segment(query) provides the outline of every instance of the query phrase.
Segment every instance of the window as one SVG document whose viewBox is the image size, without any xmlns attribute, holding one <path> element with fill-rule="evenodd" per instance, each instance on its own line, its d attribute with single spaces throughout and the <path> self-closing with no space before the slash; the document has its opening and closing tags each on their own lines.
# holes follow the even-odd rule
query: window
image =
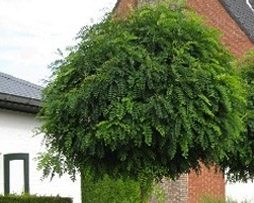
<svg viewBox="0 0 254 203">
<path fill-rule="evenodd" d="M 9 194 L 10 192 L 10 161 L 19 160 L 23 161 L 24 180 L 24 191 L 25 193 L 29 193 L 29 154 L 25 153 L 15 153 L 13 154 L 5 154 L 4 157 L 4 194 Z"/>
</svg>

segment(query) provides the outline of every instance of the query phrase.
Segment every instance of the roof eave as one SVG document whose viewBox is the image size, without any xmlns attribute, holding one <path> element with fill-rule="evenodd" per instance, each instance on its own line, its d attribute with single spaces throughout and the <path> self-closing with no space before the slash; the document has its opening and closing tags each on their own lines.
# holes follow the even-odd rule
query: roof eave
<svg viewBox="0 0 254 203">
<path fill-rule="evenodd" d="M 21 97 L 13 95 L 8 94 L 0 93 L 0 108 L 3 108 L 12 110 L 25 112 L 29 113 L 33 113 L 35 114 L 39 112 L 41 105 L 41 101 L 36 99 L 30 98 Z"/>
</svg>

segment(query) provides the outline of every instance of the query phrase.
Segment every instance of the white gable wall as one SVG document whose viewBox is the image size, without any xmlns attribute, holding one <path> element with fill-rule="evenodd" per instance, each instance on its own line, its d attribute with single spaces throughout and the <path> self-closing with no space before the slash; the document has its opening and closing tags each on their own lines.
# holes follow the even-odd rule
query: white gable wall
<svg viewBox="0 0 254 203">
<path fill-rule="evenodd" d="M 78 176 L 76 181 L 73 183 L 67 175 L 61 178 L 55 177 L 51 183 L 48 179 L 41 181 L 42 172 L 37 170 L 36 171 L 37 163 L 34 159 L 37 157 L 37 153 L 41 152 L 45 149 L 41 144 L 42 139 L 42 135 L 34 136 L 34 130 L 40 126 L 40 122 L 36 119 L 34 115 L 25 113 L 0 109 L 0 194 L 3 194 L 4 191 L 3 186 L 3 155 L 11 153 L 29 153 L 30 192 L 31 194 L 46 195 L 58 195 L 66 197 L 74 197 L 74 203 L 80 203 L 80 181 Z M 21 170 L 17 168 L 16 170 Z"/>
</svg>

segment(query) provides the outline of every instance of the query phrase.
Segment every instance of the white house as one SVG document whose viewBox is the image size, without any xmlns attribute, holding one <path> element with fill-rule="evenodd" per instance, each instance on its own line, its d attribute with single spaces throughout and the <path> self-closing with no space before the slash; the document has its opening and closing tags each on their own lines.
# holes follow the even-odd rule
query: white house
<svg viewBox="0 0 254 203">
<path fill-rule="evenodd" d="M 41 125 L 35 114 L 39 111 L 42 87 L 0 72 L 0 194 L 14 193 L 19 194 L 23 192 L 29 192 L 30 194 L 45 195 L 59 195 L 65 197 L 72 197 L 75 203 L 80 203 L 80 182 L 79 178 L 73 183 L 68 176 L 65 176 L 60 178 L 56 177 L 51 181 L 47 179 L 42 181 L 42 172 L 37 170 L 37 162 L 35 159 L 38 155 L 38 153 L 46 149 L 41 145 L 43 137 L 42 135 L 35 135 L 35 129 Z"/>
</svg>

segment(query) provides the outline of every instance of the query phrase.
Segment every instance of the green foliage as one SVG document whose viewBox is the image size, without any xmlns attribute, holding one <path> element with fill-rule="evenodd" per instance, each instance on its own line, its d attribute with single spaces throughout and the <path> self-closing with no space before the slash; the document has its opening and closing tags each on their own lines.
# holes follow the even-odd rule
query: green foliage
<svg viewBox="0 0 254 203">
<path fill-rule="evenodd" d="M 160 185 L 157 183 L 158 184 L 154 184 L 153 187 L 151 195 L 154 200 L 158 203 L 166 203 L 166 192 L 164 188 Z"/>
<path fill-rule="evenodd" d="M 37 169 L 43 171 L 43 174 L 42 179 L 43 179 L 50 176 L 50 180 L 52 180 L 56 174 L 60 176 L 64 175 L 62 174 L 64 173 L 68 173 L 73 181 L 77 180 L 76 179 L 76 167 L 71 164 L 73 163 L 66 161 L 66 157 L 62 154 L 58 152 L 57 151 L 54 147 L 50 147 L 46 152 L 39 153 L 37 159 L 38 162 Z"/>
<path fill-rule="evenodd" d="M 240 137 L 242 129 L 242 110 L 245 102 L 240 83 L 233 69 L 232 58 L 219 42 L 218 33 L 214 30 L 204 25 L 202 21 L 191 12 L 183 8 L 170 9 L 163 5 L 144 7 L 132 13 L 126 20 L 113 20 L 109 17 L 102 22 L 89 28 L 84 28 L 80 34 L 80 43 L 74 47 L 69 55 L 53 65 L 53 79 L 48 85 L 44 92 L 43 103 L 41 118 L 44 123 L 41 130 L 45 134 L 46 144 L 54 149 L 59 155 L 66 157 L 63 161 L 78 168 L 93 172 L 98 178 L 102 178 L 106 174 L 114 178 L 119 176 L 126 177 L 143 182 L 148 182 L 155 179 L 160 179 L 164 176 L 173 178 L 192 169 L 198 169 L 200 161 L 206 164 L 213 163 L 218 163 L 234 150 L 233 146 Z"/>
<path fill-rule="evenodd" d="M 112 179 L 106 175 L 100 180 L 96 180 L 91 176 L 87 174 L 85 176 L 83 173 L 81 182 L 82 192 L 82 200 L 87 203 L 103 203 L 107 202 L 118 203 L 137 203 L 148 202 L 152 198 L 159 203 L 166 203 L 165 196 L 165 192 L 163 188 L 159 184 L 155 183 L 151 185 L 147 186 L 146 191 L 144 195 L 144 199 L 141 199 L 141 189 L 140 182 L 135 181 L 131 179 L 125 178 Z"/>
<path fill-rule="evenodd" d="M 83 201 L 87 203 L 108 203 L 106 202 L 115 203 L 141 203 L 140 194 L 140 190 L 139 183 L 135 181 L 126 179 L 119 179 L 115 180 L 111 179 L 107 176 L 106 176 L 102 179 L 95 182 L 94 179 L 88 176 L 83 176 L 82 179 L 82 191 Z"/>
<path fill-rule="evenodd" d="M 228 175 L 228 180 L 235 181 L 241 180 L 242 181 L 246 181 L 254 178 L 254 52 L 252 52 L 247 54 L 244 58 L 239 61 L 237 65 L 238 67 L 239 73 L 242 79 L 243 88 L 245 88 L 247 93 L 247 106 L 245 110 L 246 112 L 243 118 L 245 125 L 245 130 L 242 134 L 241 141 L 236 143 L 235 149 L 233 153 L 229 154 L 228 159 L 223 161 L 224 168 L 228 167 L 227 173 Z"/>
<path fill-rule="evenodd" d="M 70 198 L 55 197 L 37 196 L 24 194 L 24 195 L 19 196 L 17 195 L 1 196 L 0 194 L 0 203 L 72 203 L 72 199 Z"/>
<path fill-rule="evenodd" d="M 223 199 L 225 198 L 217 198 L 210 195 L 204 195 L 199 202 L 200 203 L 229 203 L 227 200 L 227 202 Z"/>
</svg>

